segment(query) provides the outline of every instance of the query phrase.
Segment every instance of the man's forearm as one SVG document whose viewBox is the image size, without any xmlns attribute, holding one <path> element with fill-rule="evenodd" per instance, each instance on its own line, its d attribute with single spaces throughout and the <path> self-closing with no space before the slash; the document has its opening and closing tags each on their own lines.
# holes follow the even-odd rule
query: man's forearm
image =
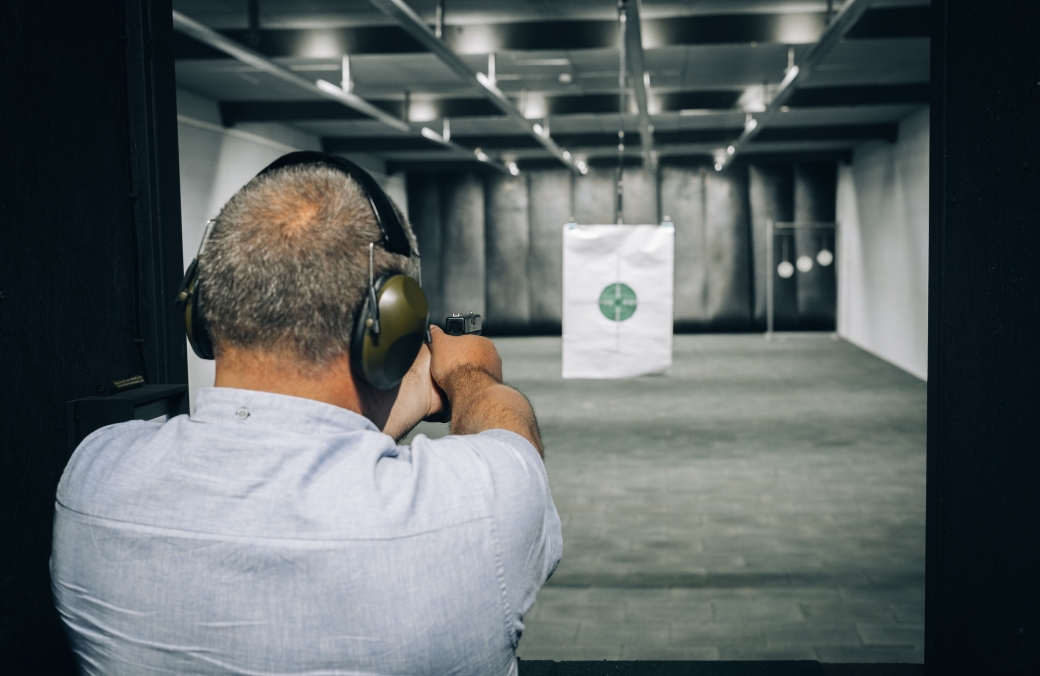
<svg viewBox="0 0 1040 676">
<path fill-rule="evenodd" d="M 525 396 L 516 390 L 499 382 L 488 372 L 478 369 L 465 369 L 453 375 L 447 393 L 452 407 L 451 434 L 474 434 L 492 429 L 504 429 L 520 435 L 532 443 L 539 453 L 543 453 L 537 422 L 532 408 Z"/>
<path fill-rule="evenodd" d="M 426 415 L 426 411 L 421 404 L 407 398 L 399 398 L 395 403 L 388 417 L 382 432 L 392 437 L 395 441 L 399 441 L 409 433 Z"/>
<path fill-rule="evenodd" d="M 430 350 L 424 345 L 420 350 L 412 367 L 405 375 L 383 428 L 383 432 L 398 441 L 406 435 L 421 421 L 425 419 L 436 420 L 430 416 L 442 416 L 444 404 L 441 393 L 434 384 L 430 375 Z"/>
</svg>

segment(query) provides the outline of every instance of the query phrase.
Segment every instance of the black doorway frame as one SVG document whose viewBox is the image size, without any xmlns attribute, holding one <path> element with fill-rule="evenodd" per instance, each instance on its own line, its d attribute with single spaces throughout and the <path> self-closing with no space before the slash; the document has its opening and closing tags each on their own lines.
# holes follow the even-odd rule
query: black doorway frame
<svg viewBox="0 0 1040 676">
<path fill-rule="evenodd" d="M 1033 34 L 1040 21 L 1040 3 L 1030 0 L 984 3 L 965 0 L 932 0 L 932 82 L 930 192 L 930 258 L 925 671 L 930 674 L 1025 674 L 1040 671 L 1040 399 L 1040 60 L 1040 46 Z M 122 36 L 126 51 L 127 190 L 134 296 L 132 304 L 134 340 L 151 383 L 186 383 L 186 348 L 180 320 L 171 302 L 183 265 L 182 258 L 171 8 L 170 0 L 126 0 Z M 115 351 L 93 372 L 73 364 L 41 385 L 38 377 L 18 376 L 0 400 L 7 411 L 37 410 L 34 418 L 3 417 L 4 453 L 20 461 L 16 451 L 39 437 L 40 449 L 25 454 L 26 463 L 43 462 L 42 468 L 0 478 L 11 518 L 4 525 L 23 550 L 1 557 L 8 574 L 0 633 L 0 665 L 15 667 L 10 673 L 58 673 L 69 668 L 67 648 L 55 647 L 60 638 L 45 579 L 37 568 L 46 565 L 50 524 L 47 505 L 67 457 L 62 432 L 57 445 L 43 440 L 56 403 L 76 398 L 110 365 L 130 363 Z M 6 348 L 23 338 L 19 333 L 27 301 L 20 300 L 21 279 L 0 278 L 0 347 Z M 125 337 L 121 326 L 110 335 L 90 334 L 107 323 L 84 324 L 84 334 L 54 338 L 53 351 L 74 343 L 104 346 Z M 37 3 L 14 0 L 2 11 L 9 18 Z M 46 63 L 76 64 L 76 53 Z M 3 49 L 33 49 L 12 39 Z M 109 4 L 96 2 L 96 12 L 112 11 Z M 95 265 L 102 269 L 108 261 L 100 254 Z M 28 251 L 27 255 L 48 256 L 51 251 Z"/>
<path fill-rule="evenodd" d="M 1034 31 L 1040 24 L 1040 3 L 1017 1 L 986 3 L 961 0 L 932 0 L 929 309 L 925 661 L 927 674 L 1040 674 L 1040 375 L 1040 65 L 1040 46 Z"/>
</svg>

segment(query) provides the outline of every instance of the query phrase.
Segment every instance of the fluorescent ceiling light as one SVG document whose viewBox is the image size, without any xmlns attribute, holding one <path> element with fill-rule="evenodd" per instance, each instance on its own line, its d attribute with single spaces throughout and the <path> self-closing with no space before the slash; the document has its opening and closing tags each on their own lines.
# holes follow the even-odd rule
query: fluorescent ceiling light
<svg viewBox="0 0 1040 676">
<path fill-rule="evenodd" d="M 483 73 L 478 71 L 475 76 L 479 83 L 487 89 L 501 96 L 504 96 L 494 83 L 488 76 Z"/>
<path fill-rule="evenodd" d="M 738 100 L 736 105 L 742 110 L 748 112 L 764 112 L 766 109 L 766 94 L 764 85 L 752 85 L 744 90 Z"/>
<path fill-rule="evenodd" d="M 414 100 L 410 100 L 407 113 L 408 120 L 414 122 L 428 122 L 437 119 L 438 115 L 434 102 L 430 101 Z"/>
<path fill-rule="evenodd" d="M 526 119 L 540 119 L 545 117 L 547 110 L 547 102 L 545 96 L 541 94 L 532 93 L 528 93 L 524 102 L 523 114 Z"/>
<path fill-rule="evenodd" d="M 790 85 L 793 80 L 798 76 L 799 72 L 799 67 L 796 65 L 790 68 L 787 72 L 779 87 L 779 91 L 783 91 L 786 87 Z"/>
<path fill-rule="evenodd" d="M 343 95 L 343 89 L 323 79 L 316 80 L 317 87 L 322 90 L 333 94 L 339 95 Z"/>
<path fill-rule="evenodd" d="M 444 143 L 445 139 L 439 134 L 427 127 L 423 127 L 421 130 L 421 134 L 425 137 L 429 139 L 437 142 Z"/>
</svg>

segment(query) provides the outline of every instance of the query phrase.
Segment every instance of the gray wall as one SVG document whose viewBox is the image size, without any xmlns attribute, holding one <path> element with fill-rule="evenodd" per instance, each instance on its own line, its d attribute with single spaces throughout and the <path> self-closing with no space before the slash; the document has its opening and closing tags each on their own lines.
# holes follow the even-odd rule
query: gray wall
<svg viewBox="0 0 1040 676">
<path fill-rule="evenodd" d="M 704 185 L 706 272 L 706 314 L 715 330 L 747 330 L 750 325 L 752 297 L 751 270 L 751 233 L 747 189 L 747 168 L 737 166 L 722 172 L 705 172 Z"/>
<path fill-rule="evenodd" d="M 706 297 L 706 272 L 704 180 L 707 171 L 705 167 L 693 168 L 664 166 L 660 170 L 660 201 L 663 216 L 669 217 L 675 226 L 675 240 L 673 313 L 676 329 L 683 331 L 702 330 L 708 327 L 708 316 L 705 309 Z"/>
<path fill-rule="evenodd" d="M 529 331 L 531 315 L 531 296 L 529 266 L 530 243 L 529 210 L 529 194 L 526 178 L 498 175 L 487 178 L 485 202 L 486 264 L 489 273 L 486 280 L 486 301 L 487 317 L 493 317 L 497 330 L 507 333 L 525 333 Z"/>
<path fill-rule="evenodd" d="M 480 312 L 490 334 L 559 333 L 562 319 L 562 230 L 571 217 L 581 224 L 608 224 L 615 221 L 614 170 L 594 168 L 586 175 L 575 175 L 565 169 L 527 170 L 518 177 L 469 173 L 408 175 L 409 211 L 418 236 L 432 317 L 439 323 L 450 312 Z M 721 173 L 696 163 L 685 166 L 665 165 L 655 172 L 626 167 L 623 209 L 625 223 L 656 223 L 668 215 L 676 228 L 674 308 L 676 331 L 732 331 L 763 330 L 765 321 L 765 274 L 775 275 L 778 329 L 833 328 L 835 308 L 833 273 L 802 281 L 803 272 L 786 281 L 766 269 L 765 221 L 789 221 L 797 217 L 834 220 L 835 165 L 739 164 Z M 789 258 L 793 261 L 800 249 L 815 255 L 818 237 L 792 243 Z"/>
<path fill-rule="evenodd" d="M 833 253 L 835 249 L 835 239 L 831 230 L 806 230 L 796 230 L 795 243 L 795 257 L 807 256 L 815 263 L 810 271 L 796 273 L 797 287 L 798 314 L 800 327 L 807 329 L 833 329 L 837 320 L 835 265 L 821 266 L 816 262 L 817 253 L 825 246 Z M 829 164 L 795 164 L 794 169 L 794 220 L 798 223 L 833 223 L 836 216 L 836 165 Z"/>
<path fill-rule="evenodd" d="M 486 258 L 484 181 L 482 177 L 474 174 L 446 174 L 441 181 L 441 201 L 442 265 L 440 270 L 446 311 L 464 313 L 473 312 L 486 316 L 485 264 Z"/>
<path fill-rule="evenodd" d="M 446 315 L 442 274 L 443 258 L 441 220 L 441 190 L 438 176 L 429 174 L 411 174 L 408 179 L 408 208 L 411 224 L 414 229 L 419 245 L 421 260 L 421 282 L 430 306 L 431 318 L 442 320 Z"/>
<path fill-rule="evenodd" d="M 528 267 L 530 283 L 531 331 L 538 333 L 560 333 L 562 317 L 562 226 L 574 216 L 575 208 L 572 198 L 572 191 L 576 192 L 573 174 L 567 169 L 556 170 L 526 172 L 530 199 L 530 251 L 528 259 Z M 493 326 L 496 318 L 489 318 Z"/>
<path fill-rule="evenodd" d="M 781 329 L 792 328 L 796 325 L 798 313 L 797 294 L 797 276 L 785 279 L 778 275 L 776 269 L 783 253 L 783 235 L 774 235 L 773 264 L 768 263 L 768 222 L 789 222 L 794 220 L 794 192 L 792 167 L 788 164 L 762 164 L 749 167 L 749 194 L 751 207 L 754 248 L 753 253 L 755 287 L 754 324 L 757 329 L 764 330 L 766 326 L 767 288 L 767 275 L 773 275 L 774 317 L 775 326 Z M 789 256 L 793 256 L 793 243 L 788 239 Z"/>
<path fill-rule="evenodd" d="M 615 171 L 611 169 L 601 169 L 593 168 L 585 175 L 580 175 L 573 178 L 573 214 L 577 222 L 583 224 L 608 224 L 616 222 L 615 209 L 616 192 L 615 187 Z"/>
</svg>

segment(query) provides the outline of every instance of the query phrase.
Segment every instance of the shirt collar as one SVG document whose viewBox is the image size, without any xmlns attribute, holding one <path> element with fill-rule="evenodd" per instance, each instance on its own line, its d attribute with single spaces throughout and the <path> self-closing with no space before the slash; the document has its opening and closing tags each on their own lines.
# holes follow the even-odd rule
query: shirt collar
<svg viewBox="0 0 1040 676">
<path fill-rule="evenodd" d="M 191 415 L 192 420 L 209 423 L 268 428 L 304 434 L 338 433 L 363 430 L 379 432 L 378 428 L 368 419 L 361 415 L 343 408 L 314 400 L 269 392 L 220 387 L 208 387 L 197 390 L 195 397 L 195 412 Z"/>
</svg>

